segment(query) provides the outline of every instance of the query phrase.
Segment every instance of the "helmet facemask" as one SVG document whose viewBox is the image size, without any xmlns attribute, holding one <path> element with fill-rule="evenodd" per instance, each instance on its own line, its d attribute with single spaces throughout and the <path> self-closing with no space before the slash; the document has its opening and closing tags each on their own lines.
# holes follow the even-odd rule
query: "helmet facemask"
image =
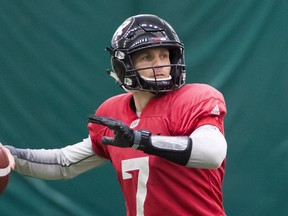
<svg viewBox="0 0 288 216">
<path fill-rule="evenodd" d="M 157 78 L 156 74 L 155 69 L 160 68 L 167 67 L 171 68 L 171 65 L 161 65 L 159 66 L 149 67 L 137 69 L 138 70 L 134 69 L 130 71 L 127 71 L 130 76 L 129 77 L 125 76 L 124 82 L 129 89 L 132 90 L 146 91 L 147 92 L 156 93 L 170 91 L 173 86 L 173 82 L 172 77 L 169 73 L 169 77 L 165 78 Z M 140 75 L 141 71 L 142 70 L 146 70 L 150 68 L 153 72 L 153 78 L 148 78 Z M 133 79 L 134 83 L 132 84 L 131 82 Z M 130 87 L 133 86 L 132 88 Z"/>
</svg>

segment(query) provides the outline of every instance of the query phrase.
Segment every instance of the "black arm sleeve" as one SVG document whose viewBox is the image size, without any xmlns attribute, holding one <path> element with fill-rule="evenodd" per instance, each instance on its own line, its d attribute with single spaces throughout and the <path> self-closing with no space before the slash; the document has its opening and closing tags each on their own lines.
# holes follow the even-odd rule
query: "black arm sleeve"
<svg viewBox="0 0 288 216">
<path fill-rule="evenodd" d="M 141 133 L 141 137 L 139 145 L 136 149 L 141 150 L 146 153 L 149 154 L 158 156 L 168 160 L 177 164 L 185 166 L 187 164 L 191 154 L 193 143 L 191 138 L 187 136 L 181 136 L 177 137 L 171 136 L 151 136 L 151 134 L 149 131 L 141 130 L 142 131 L 137 131 Z"/>
</svg>

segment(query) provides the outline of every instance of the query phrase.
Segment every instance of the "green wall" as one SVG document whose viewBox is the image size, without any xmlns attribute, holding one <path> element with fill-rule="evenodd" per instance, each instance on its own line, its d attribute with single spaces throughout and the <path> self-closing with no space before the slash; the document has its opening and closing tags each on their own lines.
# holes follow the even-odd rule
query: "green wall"
<svg viewBox="0 0 288 216">
<path fill-rule="evenodd" d="M 92 113 L 106 98 L 123 92 L 105 72 L 110 66 L 108 54 L 105 49 L 117 27 L 129 16 L 141 13 L 154 13 L 165 19 L 173 26 L 184 43 L 186 50 L 187 82 L 198 82 L 207 83 L 219 89 L 226 98 L 228 113 L 225 123 L 226 135 L 228 143 L 227 168 L 224 186 L 224 203 L 228 215 L 238 216 L 249 215 L 287 215 L 288 211 L 287 199 L 288 189 L 286 185 L 288 181 L 288 135 L 287 131 L 288 113 L 288 1 L 280 0 L 243 0 L 199 0 L 163 1 L 125 0 L 121 1 L 109 0 L 102 1 L 88 0 L 58 0 L 0 0 L 0 139 L 2 143 L 22 148 L 58 148 L 78 142 L 87 136 L 87 114 Z M 0 197 L 0 215 L 49 216 L 79 215 L 83 216 L 98 215 L 102 216 L 125 215 L 124 201 L 112 166 L 109 164 L 88 172 L 72 180 L 60 181 L 44 181 L 21 176 L 13 172 L 6 193 Z"/>
</svg>

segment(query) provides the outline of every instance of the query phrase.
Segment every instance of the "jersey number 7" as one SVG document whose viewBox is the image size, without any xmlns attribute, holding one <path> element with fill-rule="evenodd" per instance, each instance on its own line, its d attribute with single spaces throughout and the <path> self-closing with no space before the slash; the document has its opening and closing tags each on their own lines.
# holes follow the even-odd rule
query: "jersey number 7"
<svg viewBox="0 0 288 216">
<path fill-rule="evenodd" d="M 124 160 L 122 162 L 122 176 L 124 180 L 126 179 L 130 179 L 134 176 L 128 172 L 132 171 L 137 170 L 139 171 L 138 176 L 137 188 L 136 197 L 136 214 L 137 216 L 144 215 L 144 202 L 146 198 L 147 193 L 147 189 L 146 185 L 148 180 L 149 174 L 149 157 L 139 157 L 141 158 L 136 158 Z"/>
</svg>

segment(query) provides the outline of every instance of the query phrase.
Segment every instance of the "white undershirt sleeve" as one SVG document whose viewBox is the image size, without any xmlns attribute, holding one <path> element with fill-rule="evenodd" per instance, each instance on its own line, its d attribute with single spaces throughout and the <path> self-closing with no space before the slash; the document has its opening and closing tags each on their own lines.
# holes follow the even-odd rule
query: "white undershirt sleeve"
<svg viewBox="0 0 288 216">
<path fill-rule="evenodd" d="M 216 126 L 210 125 L 203 125 L 195 130 L 190 136 L 193 142 L 192 152 L 191 153 L 190 158 L 186 166 L 189 167 L 199 168 L 216 169 L 220 167 L 222 163 L 226 156 L 227 150 L 227 143 L 225 138 L 223 134 L 219 130 Z"/>
<path fill-rule="evenodd" d="M 73 145 L 69 145 L 63 148 L 59 149 L 20 149 L 10 146 L 5 146 L 10 150 L 14 157 L 16 163 L 15 167 L 15 171 L 24 175 L 42 179 L 51 180 L 57 180 L 73 178 L 74 177 L 93 168 L 100 166 L 106 162 L 107 160 L 95 154 L 92 148 L 91 138 L 89 137 L 80 142 Z"/>
</svg>

